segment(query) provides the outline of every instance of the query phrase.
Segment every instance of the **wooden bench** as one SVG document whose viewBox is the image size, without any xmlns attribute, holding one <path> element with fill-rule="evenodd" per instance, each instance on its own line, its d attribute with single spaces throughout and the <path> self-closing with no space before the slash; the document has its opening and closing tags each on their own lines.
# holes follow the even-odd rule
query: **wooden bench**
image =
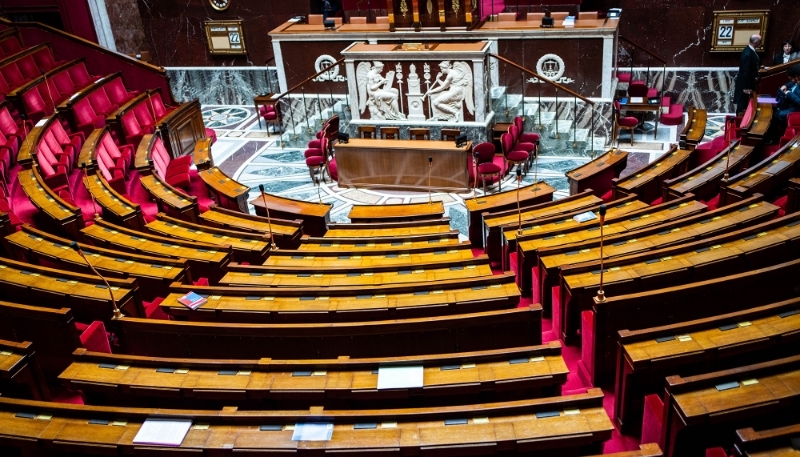
<svg viewBox="0 0 800 457">
<path fill-rule="evenodd" d="M 17 342 L 0 339 L 0 394 L 6 397 L 22 398 L 36 400 L 50 400 L 50 394 L 35 352 L 33 344 L 27 341 L 23 342 Z M 525 367 L 535 367 L 533 371 L 537 368 L 545 368 L 540 375 L 535 377 L 546 377 L 546 370 L 552 365 L 554 373 L 559 371 L 556 358 L 550 355 L 546 364 L 540 363 L 536 364 L 530 363 Z M 541 356 L 535 351 L 530 351 L 531 356 Z M 564 365 L 564 374 L 566 374 L 566 365 Z M 558 353 L 560 359 L 560 349 Z"/>
<path fill-rule="evenodd" d="M 364 267 L 342 267 L 332 266 L 299 270 L 294 267 L 287 267 L 260 265 L 244 265 L 235 263 L 227 264 L 225 276 L 219 281 L 220 285 L 231 286 L 264 287 L 333 287 L 399 284 L 469 278 L 493 275 L 487 256 L 483 255 L 474 258 L 451 261 L 445 264 L 435 263 L 388 265 L 380 265 Z"/>
<path fill-rule="evenodd" d="M 48 187 L 39 172 L 38 166 L 29 162 L 32 167 L 20 170 L 17 175 L 17 179 L 21 187 L 32 203 L 53 225 L 57 229 L 71 238 L 77 239 L 81 230 L 85 225 L 81 209 L 63 200 Z"/>
<path fill-rule="evenodd" d="M 418 283 L 372 286 L 334 287 L 269 288 L 192 286 L 177 283 L 172 285 L 170 294 L 160 303 L 161 309 L 180 320 L 223 322 L 308 323 L 313 322 L 345 322 L 412 318 L 513 308 L 519 304 L 519 292 L 514 283 L 513 275 L 492 275 L 482 277 Z M 189 292 L 194 292 L 206 297 L 208 301 L 193 311 L 177 301 Z"/>
<path fill-rule="evenodd" d="M 154 234 L 180 240 L 195 241 L 218 246 L 228 249 L 232 249 L 236 260 L 261 263 L 266 256 L 270 246 L 269 237 L 259 233 L 235 231 L 226 229 L 222 229 L 196 224 L 159 213 L 154 220 L 146 225 L 147 231 Z"/>
<path fill-rule="evenodd" d="M 198 172 L 199 177 L 203 180 L 217 204 L 226 208 L 238 210 L 245 214 L 249 213 L 247 202 L 250 188 L 234 180 L 217 167 L 213 167 Z"/>
<path fill-rule="evenodd" d="M 724 205 L 741 200 L 755 193 L 760 193 L 770 196 L 774 196 L 781 191 L 788 179 L 797 174 L 798 164 L 800 160 L 800 134 L 785 145 L 777 152 L 751 167 L 742 171 L 736 175 L 730 177 L 729 181 L 722 186 L 720 204 Z"/>
<path fill-rule="evenodd" d="M 111 323 L 119 339 L 121 353 L 159 357 L 229 358 L 233 354 L 240 358 L 259 358 L 266 357 L 291 359 L 334 358 L 344 354 L 354 357 L 382 357 L 485 350 L 541 344 L 541 306 L 534 304 L 525 308 L 421 318 L 363 322 L 311 324 L 250 324 L 162 321 L 126 317 Z"/>
<path fill-rule="evenodd" d="M 328 224 L 328 230 L 323 237 L 349 237 L 370 238 L 391 237 L 428 234 L 444 233 L 451 232 L 450 219 L 448 218 L 406 222 L 378 223 L 350 223 Z"/>
<path fill-rule="evenodd" d="M 582 358 L 578 366 L 578 372 L 581 378 L 595 385 L 608 385 L 613 382 L 615 365 L 617 332 L 626 329 L 631 331 L 738 311 L 794 298 L 800 293 L 796 280 L 800 267 L 800 259 L 764 268 L 704 281 L 687 283 L 677 286 L 626 295 L 608 296 L 605 302 L 595 304 L 590 311 L 582 312 Z"/>
<path fill-rule="evenodd" d="M 517 246 L 519 241 L 535 239 L 541 237 L 558 243 L 561 238 L 554 234 L 551 240 L 548 233 L 561 234 L 565 231 L 578 230 L 584 227 L 597 226 L 599 236 L 599 218 L 585 222 L 579 222 L 573 218 L 586 212 L 594 212 L 596 217 L 601 204 L 573 212 L 538 219 L 523 223 L 521 235 L 517 224 L 501 227 L 501 264 L 504 270 L 512 269 L 510 259 L 518 250 Z M 619 218 L 625 215 L 650 210 L 649 205 L 637 199 L 634 195 L 615 201 L 607 206 L 607 219 Z M 649 222 L 646 218 L 641 222 Z M 489 251 L 490 259 L 494 259 Z"/>
<path fill-rule="evenodd" d="M 794 214 L 729 233 L 689 243 L 612 259 L 605 261 L 604 290 L 607 296 L 633 293 L 724 276 L 773 265 L 800 257 L 800 214 Z M 553 330 L 568 339 L 576 337 L 580 324 L 580 312 L 592 308 L 594 297 L 598 289 L 600 276 L 599 263 L 598 261 L 563 267 L 559 288 L 559 300 L 553 302 Z"/>
<path fill-rule="evenodd" d="M 82 346 L 72 313 L 68 308 L 55 309 L 32 306 L 0 301 L 0 338 L 12 341 L 28 341 L 33 343 L 36 350 L 36 356 L 44 375 L 48 377 L 54 377 L 61 373 L 72 361 L 71 353 L 77 348 Z"/>
<path fill-rule="evenodd" d="M 608 191 L 612 189 L 612 180 L 620 175 L 620 174 L 627 166 L 628 152 L 613 147 L 612 149 L 585 164 L 566 172 L 566 176 L 569 183 L 570 195 L 576 195 L 588 189 L 593 189 L 593 194 L 597 197 L 603 197 Z"/>
<path fill-rule="evenodd" d="M 330 212 L 333 206 L 331 203 L 315 203 L 296 200 L 265 193 L 263 198 L 261 195 L 249 202 L 254 208 L 256 215 L 266 217 L 267 213 L 264 204 L 264 196 L 268 205 L 271 218 L 290 220 L 303 220 L 303 232 L 310 236 L 325 236 L 328 229 L 330 218 Z"/>
<path fill-rule="evenodd" d="M 191 277 L 185 260 L 141 255 L 91 246 L 78 243 L 81 249 L 92 264 L 102 274 L 112 277 L 133 278 L 137 279 L 141 288 L 140 293 L 143 299 L 148 301 L 165 293 L 172 282 L 185 280 L 191 282 Z M 33 228 L 25 224 L 21 230 L 5 238 L 6 243 L 16 258 L 41 260 L 54 263 L 68 269 L 92 274 L 84 259 L 70 247 L 70 241 Z"/>
<path fill-rule="evenodd" d="M 483 247 L 483 226 L 482 221 L 485 213 L 494 213 L 502 211 L 515 210 L 519 204 L 521 208 L 527 208 L 538 204 L 552 201 L 555 189 L 543 180 L 519 190 L 519 196 L 516 190 L 507 191 L 489 195 L 485 195 L 478 199 L 474 198 L 464 199 L 468 215 L 469 227 L 469 239 L 475 247 Z"/>
<path fill-rule="evenodd" d="M 4 258 L 0 258 L 0 289 L 4 298 L 23 304 L 28 304 L 50 308 L 71 308 L 78 321 L 87 322 L 98 320 L 106 322 L 113 316 L 113 306 L 108 289 L 100 278 L 92 274 L 82 274 L 35 265 Z M 129 316 L 145 317 L 140 297 L 138 285 L 135 279 L 107 278 L 119 308 Z"/>
<path fill-rule="evenodd" d="M 400 246 L 380 252 L 359 251 L 341 252 L 328 250 L 304 251 L 295 251 L 283 250 L 271 251 L 268 258 L 263 262 L 264 265 L 279 266 L 291 266 L 299 268 L 317 268 L 331 266 L 348 267 L 362 267 L 380 265 L 391 265 L 406 264 L 418 262 L 434 262 L 445 263 L 455 260 L 474 258 L 470 242 L 464 242 L 459 244 L 444 246 L 433 245 L 410 249 Z"/>
<path fill-rule="evenodd" d="M 500 262 L 500 252 L 502 248 L 502 232 L 504 228 L 512 225 L 516 227 L 521 217 L 523 228 L 535 224 L 536 220 L 583 210 L 602 204 L 602 200 L 594 196 L 590 190 L 580 194 L 549 202 L 541 203 L 527 208 L 518 213 L 516 209 L 481 215 L 483 219 L 481 229 L 483 240 L 481 244 L 487 253 L 495 252 L 495 262 Z"/>
<path fill-rule="evenodd" d="M 758 457 L 781 456 L 789 456 L 796 455 L 798 451 L 796 445 L 793 441 L 800 433 L 800 425 L 796 424 L 764 430 L 760 426 L 758 431 L 751 427 L 736 430 L 736 442 L 734 446 L 735 455 L 741 457 Z"/>
<path fill-rule="evenodd" d="M 589 221 L 578 223 L 573 219 L 567 217 L 546 225 L 544 220 L 539 229 L 530 231 L 521 237 L 516 235 L 516 272 L 521 290 L 527 295 L 532 287 L 532 269 L 539 264 L 538 253 L 540 249 L 579 243 L 600 238 L 600 223 L 599 218 Z M 625 211 L 634 205 L 619 208 L 614 206 L 607 212 L 603 232 L 605 237 L 638 231 L 696 215 L 707 210 L 706 205 L 693 199 L 690 194 L 680 199 L 654 206 L 646 206 L 626 213 Z"/>
<path fill-rule="evenodd" d="M 87 172 L 87 176 L 82 179 L 84 185 L 92 196 L 94 202 L 102 208 L 103 217 L 112 222 L 130 229 L 139 231 L 143 231 L 146 223 L 140 205 L 131 201 L 123 195 L 117 192 L 106 180 L 93 165 Z"/>
<path fill-rule="evenodd" d="M 416 220 L 441 219 L 444 215 L 444 205 L 440 200 L 429 203 L 388 204 L 376 205 L 354 205 L 349 212 L 347 217 L 354 223 L 387 222 L 418 221 Z"/>
<path fill-rule="evenodd" d="M 187 260 L 193 278 L 206 277 L 211 283 L 215 283 L 223 276 L 225 267 L 232 259 L 232 249 L 200 242 L 194 242 L 158 236 L 121 227 L 97 218 L 93 225 L 85 227 L 82 231 L 84 239 L 97 246 L 120 251 L 132 252 L 138 254 Z"/>
<path fill-rule="evenodd" d="M 689 106 L 687 114 L 687 122 L 683 130 L 680 134 L 680 139 L 690 145 L 695 146 L 700 142 L 705 135 L 705 133 L 707 122 L 707 111 L 704 109 L 698 109 L 693 106 Z"/>
<path fill-rule="evenodd" d="M 743 144 L 751 146 L 758 146 L 764 139 L 765 134 L 768 132 L 773 116 L 773 105 L 768 103 L 758 103 L 757 106 L 753 121 L 743 140 Z"/>
<path fill-rule="evenodd" d="M 800 356 L 796 356 L 720 371 L 688 377 L 670 376 L 666 378 L 664 397 L 661 447 L 667 456 L 685 456 L 702 455 L 705 447 L 722 445 L 726 447 L 733 443 L 736 429 L 746 422 L 758 424 L 759 428 L 770 428 L 790 423 L 797 418 L 798 392 L 792 388 L 800 379 Z"/>
<path fill-rule="evenodd" d="M 396 237 L 370 238 L 348 237 L 303 237 L 301 244 L 297 247 L 297 251 L 334 250 L 338 252 L 371 251 L 383 251 L 402 246 L 410 250 L 432 245 L 446 246 L 459 244 L 459 231 L 452 230 L 445 233 L 400 236 Z"/>
<path fill-rule="evenodd" d="M 694 149 L 679 149 L 674 144 L 670 150 L 640 169 L 623 178 L 612 178 L 613 188 L 612 198 L 616 200 L 635 193 L 642 200 L 646 202 L 652 202 L 658 199 L 662 194 L 663 181 L 685 173 L 689 165 L 689 159 Z"/>
<path fill-rule="evenodd" d="M 707 162 L 677 177 L 663 181 L 662 194 L 663 201 L 669 201 L 687 194 L 692 193 L 702 200 L 707 201 L 711 199 L 719 193 L 721 181 L 726 171 L 732 176 L 739 170 L 746 167 L 754 148 L 750 146 L 743 145 L 738 142 L 732 142 L 729 147 Z"/>
<path fill-rule="evenodd" d="M 140 408 L 94 407 L 0 398 L 0 426 L 4 431 L 4 444 L 28 452 L 44 448 L 62 450 L 73 454 L 124 453 L 139 455 L 172 455 L 176 453 L 194 453 L 200 455 L 267 455 L 289 452 L 300 455 L 321 453 L 377 455 L 406 455 L 423 453 L 432 457 L 493 453 L 577 455 L 579 450 L 599 453 L 603 441 L 611 437 L 613 427 L 602 405 L 603 394 L 598 388 L 583 394 L 509 402 L 428 408 L 361 410 L 325 410 L 320 407 L 297 411 L 239 411 L 234 407 L 217 410 L 179 410 Z M 144 420 L 155 417 L 193 420 L 193 425 L 179 447 L 161 447 L 132 443 Z M 332 436 L 330 441 L 293 441 L 292 436 L 297 424 L 321 421 L 332 423 Z"/>
<path fill-rule="evenodd" d="M 617 372 L 615 386 L 615 423 L 627 433 L 635 434 L 641 424 L 645 395 L 661 393 L 665 376 L 674 375 L 687 376 L 797 354 L 800 344 L 795 336 L 800 330 L 800 299 L 796 298 L 774 304 L 673 324 L 636 330 L 619 330 L 617 354 Z"/>
<path fill-rule="evenodd" d="M 247 360 L 217 359 L 175 359 L 96 353 L 80 348 L 73 353 L 75 361 L 58 377 L 66 387 L 82 391 L 88 404 L 97 405 L 215 409 L 230 406 L 251 409 L 301 409 L 317 406 L 328 408 L 377 408 L 440 406 L 560 395 L 568 373 L 559 342 L 551 342 L 543 345 L 463 353 L 365 359 L 359 359 L 343 356 L 336 359 L 292 360 L 259 359 Z M 424 366 L 422 387 L 378 390 L 378 371 L 381 366 Z"/>
<path fill-rule="evenodd" d="M 603 255 L 608 259 L 647 251 L 651 251 L 741 229 L 754 224 L 767 221 L 777 215 L 779 208 L 769 203 L 761 201 L 762 196 L 758 194 L 747 199 L 709 212 L 635 231 L 605 237 Z M 542 304 L 547 312 L 552 302 L 552 290 L 558 283 L 559 272 L 562 267 L 599 260 L 600 254 L 598 237 L 589 240 L 560 246 L 540 248 L 538 252 L 538 265 L 529 270 L 524 269 L 519 274 L 521 280 L 527 277 L 532 277 L 533 301 Z M 527 290 L 522 288 L 523 296 Z"/>
<path fill-rule="evenodd" d="M 663 455 L 662 451 L 656 443 L 648 443 L 639 445 L 640 449 L 635 451 L 624 451 L 613 453 L 602 454 L 603 456 L 608 457 L 662 457 Z M 600 457 L 600 453 L 598 455 L 593 457 Z"/>
<path fill-rule="evenodd" d="M 276 219 L 272 217 L 268 222 L 267 218 L 223 208 L 218 205 L 211 204 L 208 210 L 200 214 L 200 220 L 202 224 L 212 227 L 216 227 L 235 231 L 252 232 L 269 235 L 271 225 L 276 245 L 282 249 L 297 249 L 303 235 L 303 223 L 301 219 L 291 220 Z"/>
<path fill-rule="evenodd" d="M 796 212 L 800 211 L 800 178 L 792 178 L 788 180 L 787 191 L 787 198 L 785 210 L 787 214 Z"/>
<path fill-rule="evenodd" d="M 140 175 L 139 181 L 156 203 L 160 212 L 190 222 L 197 222 L 199 218 L 199 207 L 197 201 L 197 197 L 188 195 L 182 191 L 177 189 L 160 179 L 157 174 L 153 172 L 150 160 L 150 152 L 157 136 L 149 134 L 144 135 L 136 151 L 134 165 Z"/>
<path fill-rule="evenodd" d="M 211 150 L 212 140 L 211 138 L 203 138 L 198 140 L 193 151 L 193 162 L 198 170 L 202 171 L 215 166 Z"/>
</svg>

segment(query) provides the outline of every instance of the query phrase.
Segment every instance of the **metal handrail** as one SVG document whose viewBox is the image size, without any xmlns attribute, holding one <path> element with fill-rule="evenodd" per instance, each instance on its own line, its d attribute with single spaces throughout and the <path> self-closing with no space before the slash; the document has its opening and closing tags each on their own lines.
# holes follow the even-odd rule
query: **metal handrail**
<svg viewBox="0 0 800 457">
<path fill-rule="evenodd" d="M 329 71 L 331 67 L 333 67 L 343 62 L 346 59 L 343 57 L 331 65 L 309 77 L 294 86 L 285 92 L 281 94 L 274 98 L 274 100 L 278 100 L 282 98 L 292 92 L 299 87 L 301 87 L 308 82 L 320 75 Z"/>
<path fill-rule="evenodd" d="M 507 59 L 494 54 L 488 53 L 489 56 L 504 62 L 522 71 L 532 75 L 540 80 L 557 88 L 563 90 L 573 96 L 580 99 L 585 102 L 593 105 L 596 103 L 589 99 L 571 90 L 540 75 L 533 71 L 523 67 Z"/>
</svg>

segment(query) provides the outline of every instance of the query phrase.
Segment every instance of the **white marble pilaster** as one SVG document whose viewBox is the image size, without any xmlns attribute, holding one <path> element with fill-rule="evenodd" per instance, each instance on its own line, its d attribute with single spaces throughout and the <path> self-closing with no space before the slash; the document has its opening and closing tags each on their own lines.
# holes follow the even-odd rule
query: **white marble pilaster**
<svg viewBox="0 0 800 457">
<path fill-rule="evenodd" d="M 280 41 L 273 38 L 272 41 L 273 51 L 275 62 L 277 68 L 277 72 L 280 91 L 281 93 L 285 93 L 288 89 L 288 84 L 287 84 L 281 47 L 280 45 Z"/>
<path fill-rule="evenodd" d="M 475 122 L 483 122 L 486 118 L 486 89 L 484 86 L 484 59 L 472 60 L 473 80 L 473 97 L 475 108 Z"/>
<path fill-rule="evenodd" d="M 353 60 L 345 60 L 345 65 L 350 103 L 349 103 L 351 111 L 351 119 L 356 120 L 360 119 L 359 104 L 357 84 L 357 80 L 354 62 Z"/>
<path fill-rule="evenodd" d="M 602 72 L 602 84 L 601 97 L 606 98 L 611 98 L 611 92 L 613 64 L 615 61 L 614 36 L 605 36 L 603 39 L 603 49 Z"/>
<path fill-rule="evenodd" d="M 499 67 L 497 59 L 490 57 L 489 60 L 490 77 L 491 87 L 497 87 L 500 85 L 499 80 Z M 492 38 L 488 40 L 490 44 L 489 53 L 496 55 L 498 55 L 498 42 L 497 38 Z"/>
<path fill-rule="evenodd" d="M 88 0 L 88 4 L 92 17 L 92 19 L 98 40 L 98 44 L 113 51 L 117 51 L 115 42 L 105 2 L 105 0 Z"/>
</svg>

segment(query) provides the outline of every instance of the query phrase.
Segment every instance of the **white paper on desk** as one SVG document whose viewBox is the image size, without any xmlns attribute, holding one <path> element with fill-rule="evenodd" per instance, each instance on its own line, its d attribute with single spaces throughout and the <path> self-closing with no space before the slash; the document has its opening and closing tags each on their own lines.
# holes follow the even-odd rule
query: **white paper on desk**
<svg viewBox="0 0 800 457">
<path fill-rule="evenodd" d="M 629 103 L 637 104 L 644 103 L 644 98 L 642 97 L 630 97 Z"/>
<path fill-rule="evenodd" d="M 167 446 L 180 446 L 191 426 L 192 422 L 190 419 L 146 419 L 142 425 L 139 431 L 133 440 L 133 444 L 141 444 Z"/>
<path fill-rule="evenodd" d="M 575 16 L 567 16 L 564 20 L 562 24 L 565 27 L 574 27 L 575 21 Z"/>
<path fill-rule="evenodd" d="M 296 423 L 291 440 L 296 441 L 327 441 L 331 440 L 333 428 L 333 423 Z"/>
<path fill-rule="evenodd" d="M 582 213 L 575 216 L 573 218 L 576 222 L 581 223 L 592 220 L 597 218 L 597 216 L 592 211 L 589 211 Z"/>
<path fill-rule="evenodd" d="M 423 366 L 398 366 L 396 367 L 379 367 L 378 374 L 378 389 L 418 388 L 423 386 Z"/>
</svg>

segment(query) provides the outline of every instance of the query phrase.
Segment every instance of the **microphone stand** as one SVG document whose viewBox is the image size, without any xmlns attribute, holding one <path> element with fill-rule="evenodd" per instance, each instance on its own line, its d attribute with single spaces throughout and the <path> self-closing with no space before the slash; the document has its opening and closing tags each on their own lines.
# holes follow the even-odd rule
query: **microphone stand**
<svg viewBox="0 0 800 457">
<path fill-rule="evenodd" d="M 53 106 L 54 114 L 56 109 L 52 96 L 50 88 L 48 83 L 47 82 L 47 78 L 46 74 L 44 70 L 41 70 L 41 73 L 44 79 L 45 86 L 47 87 L 48 95 L 50 101 L 52 106 Z"/>
<path fill-rule="evenodd" d="M 274 235 L 273 230 L 271 224 L 271 220 L 270 215 L 263 184 L 260 184 L 259 187 L 261 194 L 262 200 L 264 204 L 267 213 L 268 225 L 270 233 L 270 251 L 279 250 L 274 241 Z"/>
<path fill-rule="evenodd" d="M 101 278 L 107 288 L 109 292 L 113 307 L 114 308 L 113 313 L 112 320 L 116 320 L 120 319 L 124 316 L 118 307 L 117 303 L 110 285 L 104 276 L 100 274 L 88 260 L 80 248 L 77 242 L 73 241 L 70 244 L 70 245 L 84 261 L 89 267 L 94 274 Z"/>
<path fill-rule="evenodd" d="M 433 160 L 432 156 L 429 156 L 428 160 L 429 164 L 428 183 L 429 201 L 428 205 L 432 205 L 431 186 L 431 176 L 432 164 Z"/>
<path fill-rule="evenodd" d="M 93 219 L 96 219 L 98 215 L 95 198 L 92 192 L 91 193 L 89 178 L 85 162 L 82 162 L 81 166 L 84 176 L 84 180 L 86 188 L 90 195 L 93 205 L 93 210 L 94 212 Z"/>
<path fill-rule="evenodd" d="M 516 171 L 517 188 L 516 195 L 518 214 L 518 228 L 517 232 L 518 236 L 522 236 L 523 232 L 521 225 L 521 212 L 519 195 L 520 185 L 522 177 L 522 173 L 520 168 L 518 167 Z"/>
<path fill-rule="evenodd" d="M 599 209 L 600 223 L 600 284 L 598 292 L 596 297 L 593 298 L 596 303 L 601 303 L 607 301 L 603 290 L 604 270 L 604 261 L 603 246 L 604 236 L 603 231 L 604 221 L 606 213 L 606 205 L 601 205 Z"/>
</svg>

